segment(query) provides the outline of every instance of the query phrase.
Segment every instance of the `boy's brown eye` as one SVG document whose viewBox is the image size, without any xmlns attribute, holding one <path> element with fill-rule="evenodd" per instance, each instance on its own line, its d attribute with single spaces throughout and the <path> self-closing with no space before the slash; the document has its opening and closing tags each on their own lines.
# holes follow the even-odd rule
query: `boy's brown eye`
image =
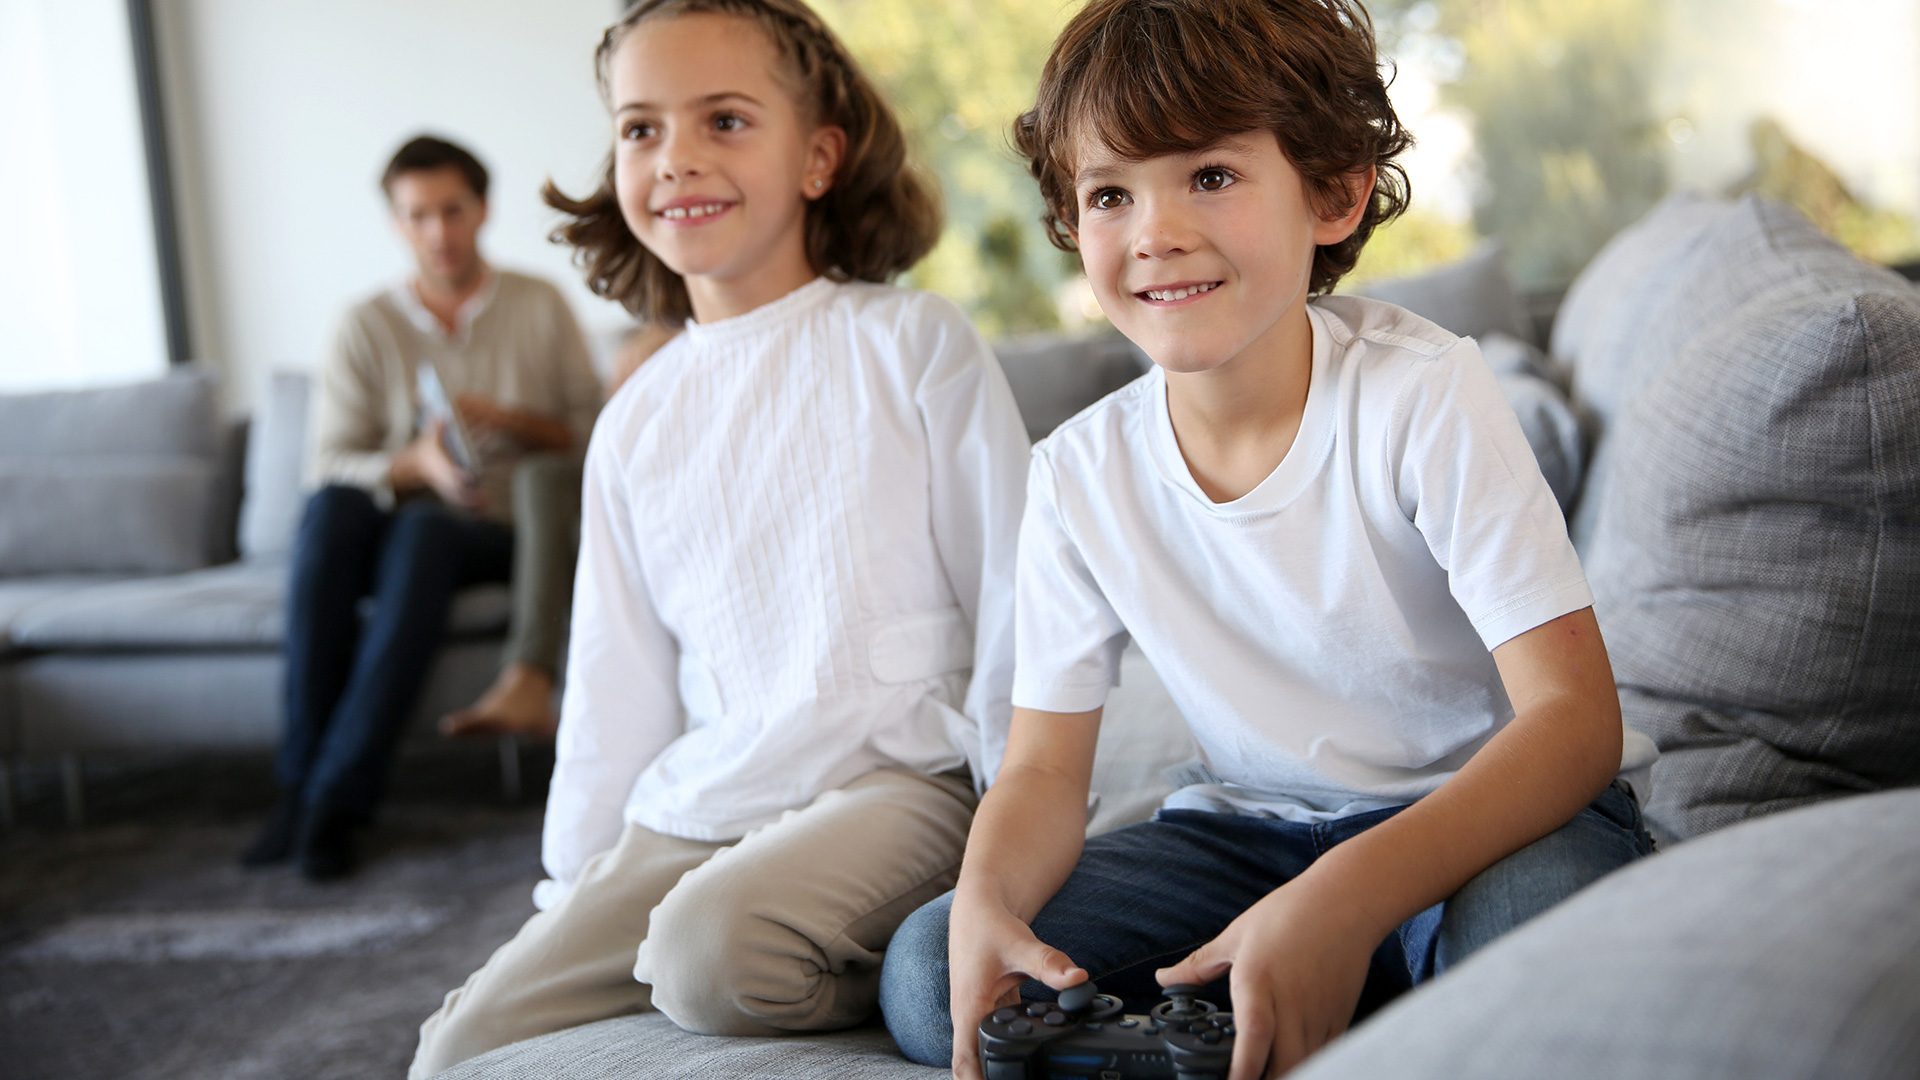
<svg viewBox="0 0 1920 1080">
<path fill-rule="evenodd" d="M 1090 201 L 1096 209 L 1113 209 L 1125 204 L 1126 198 L 1125 193 L 1114 189 L 1107 189 L 1095 192 Z"/>
<path fill-rule="evenodd" d="M 1215 191 L 1223 189 L 1232 182 L 1232 178 L 1226 170 L 1218 168 L 1208 168 L 1200 171 L 1195 178 L 1196 186 L 1204 191 Z"/>
</svg>

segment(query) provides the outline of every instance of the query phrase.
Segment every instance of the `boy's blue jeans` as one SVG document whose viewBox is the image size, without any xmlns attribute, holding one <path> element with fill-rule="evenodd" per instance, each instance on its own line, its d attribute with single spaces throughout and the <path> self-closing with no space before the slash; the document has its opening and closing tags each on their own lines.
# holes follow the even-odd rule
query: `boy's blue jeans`
<svg viewBox="0 0 1920 1080">
<path fill-rule="evenodd" d="M 1397 807 L 1310 825 L 1271 819 L 1188 810 L 1161 810 L 1152 820 L 1092 838 L 1068 880 L 1031 923 L 1037 938 L 1065 953 L 1107 992 L 1123 998 L 1130 1012 L 1143 1012 L 1163 996 L 1152 974 L 1214 938 L 1247 908 L 1306 869 L 1321 853 L 1400 812 Z M 1615 783 L 1565 826 L 1488 868 L 1446 901 L 1409 919 L 1376 950 L 1356 1016 L 1365 1015 L 1597 879 L 1653 850 L 1637 804 L 1625 785 Z M 950 892 L 915 911 L 898 930 L 886 953 L 879 999 L 887 1026 L 908 1058 L 926 1065 L 948 1065 L 952 1046 L 947 957 Z M 1021 988 L 1025 998 L 1050 998 L 1054 992 L 1035 980 Z M 1206 998 L 1228 1009 L 1226 981 L 1209 986 Z"/>
</svg>

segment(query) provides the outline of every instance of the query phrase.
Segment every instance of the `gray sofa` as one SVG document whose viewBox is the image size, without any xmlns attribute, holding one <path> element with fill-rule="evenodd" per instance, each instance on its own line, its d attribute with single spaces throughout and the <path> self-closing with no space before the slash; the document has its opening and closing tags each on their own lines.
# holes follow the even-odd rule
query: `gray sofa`
<svg viewBox="0 0 1920 1080">
<path fill-rule="evenodd" d="M 288 557 L 302 508 L 310 381 L 303 372 L 274 373 L 249 422 L 233 424 L 219 416 L 218 388 L 210 375 L 190 372 L 129 386 L 0 397 L 0 821 L 12 818 L 12 763 L 56 761 L 63 766 L 68 818 L 80 821 L 86 756 L 200 750 L 257 750 L 275 745 L 280 727 L 282 604 Z M 999 351 L 1036 436 L 1139 373 L 1141 360 L 1117 335 L 1076 341 L 1042 336 L 1003 342 Z M 481 586 L 462 591 L 451 614 L 451 639 L 436 659 L 411 727 L 424 734 L 440 714 L 473 700 L 496 671 L 510 605 L 505 586 Z M 514 739 L 499 742 L 503 788 L 510 799 L 520 794 L 519 751 Z"/>
<path fill-rule="evenodd" d="M 1493 258 L 1379 290 L 1457 331 L 1474 333 L 1513 370 L 1542 373 L 1572 391 L 1572 444 L 1552 402 L 1509 389 L 1539 452 L 1557 447 L 1589 462 L 1570 523 L 1594 586 L 1627 717 L 1663 745 L 1647 815 L 1666 850 L 1596 886 L 1358 1026 L 1299 1070 L 1309 1080 L 1362 1077 L 1911 1077 L 1920 1074 L 1920 835 L 1920 637 L 1920 292 L 1896 275 L 1858 263 L 1777 204 L 1675 198 L 1618 237 L 1571 286 L 1543 350 Z M 447 1077 L 932 1077 L 941 1072 L 906 1064 L 881 1028 L 769 1041 L 688 1036 L 655 1014 L 618 1018 L 512 1045 L 449 1070 Z M 1167 786 L 1162 773 L 1191 751 L 1149 667 L 1130 654 L 1100 739 L 1095 831 L 1145 816 Z"/>
<path fill-rule="evenodd" d="M 187 373 L 139 384 L 102 389 L 0 397 L 0 749 L 7 778 L 14 761 L 58 761 L 63 765 L 68 817 L 80 820 L 85 756 L 163 751 L 262 749 L 276 744 L 281 720 L 280 659 L 286 560 L 301 509 L 308 380 L 299 374 L 276 375 L 251 424 L 232 424 L 219 417 L 216 382 L 205 374 Z M 414 720 L 417 730 L 480 693 L 496 670 L 509 604 L 504 586 L 466 589 L 456 600 L 450 644 L 436 660 Z M 501 741 L 503 780 L 511 797 L 518 789 L 518 748 Z M 0 790 L 0 810 L 11 816 L 11 792 Z"/>
</svg>

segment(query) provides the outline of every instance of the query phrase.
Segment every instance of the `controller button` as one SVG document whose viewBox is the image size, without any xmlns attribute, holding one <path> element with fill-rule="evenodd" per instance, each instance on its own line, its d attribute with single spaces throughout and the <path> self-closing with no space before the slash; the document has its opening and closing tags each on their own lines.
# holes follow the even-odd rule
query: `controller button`
<svg viewBox="0 0 1920 1080">
<path fill-rule="evenodd" d="M 1236 1032 L 1235 1026 L 1229 1023 L 1221 1029 L 1223 1035 L 1230 1037 L 1235 1036 Z"/>
<path fill-rule="evenodd" d="M 1200 1034 L 1200 1039 L 1202 1042 L 1210 1045 L 1217 1044 L 1222 1040 L 1222 1036 L 1219 1031 L 1209 1030 Z"/>
<path fill-rule="evenodd" d="M 1026 1020 L 1016 1020 L 1009 1025 L 1009 1030 L 1011 1034 L 1018 1036 L 1024 1036 L 1032 1033 L 1034 1029 L 1032 1024 Z"/>
<path fill-rule="evenodd" d="M 1056 1027 L 1064 1025 L 1068 1022 L 1068 1017 L 1062 1012 L 1055 1011 L 1046 1014 L 1043 1021 L 1046 1025 Z"/>
<path fill-rule="evenodd" d="M 1004 1024 L 1015 1020 L 1020 1014 L 1017 1009 L 1010 1007 L 1004 1007 L 995 1011 L 992 1015 L 992 1019 L 996 1022 Z"/>
<path fill-rule="evenodd" d="M 1025 1009 L 1025 1014 L 1030 1017 L 1040 1017 L 1053 1010 L 1050 1004 L 1039 1002 L 1035 1002 L 1027 1005 Z"/>
</svg>

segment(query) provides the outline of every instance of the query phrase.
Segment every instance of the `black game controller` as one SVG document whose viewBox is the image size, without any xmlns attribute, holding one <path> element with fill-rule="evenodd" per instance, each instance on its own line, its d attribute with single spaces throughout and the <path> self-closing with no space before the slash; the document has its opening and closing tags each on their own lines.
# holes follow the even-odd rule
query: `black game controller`
<svg viewBox="0 0 1920 1080">
<path fill-rule="evenodd" d="M 980 1054 L 985 1080 L 1057 1080 L 1062 1077 L 1095 1080 L 1226 1080 L 1235 1033 L 1232 1016 L 1197 998 L 1200 987 L 1181 985 L 1166 988 L 1167 1000 L 1153 1007 L 1147 1016 L 1123 1015 L 1121 1002 L 1086 982 L 1062 992 L 1055 1003 L 1035 1002 L 1000 1008 L 983 1020 L 979 1028 Z"/>
</svg>

